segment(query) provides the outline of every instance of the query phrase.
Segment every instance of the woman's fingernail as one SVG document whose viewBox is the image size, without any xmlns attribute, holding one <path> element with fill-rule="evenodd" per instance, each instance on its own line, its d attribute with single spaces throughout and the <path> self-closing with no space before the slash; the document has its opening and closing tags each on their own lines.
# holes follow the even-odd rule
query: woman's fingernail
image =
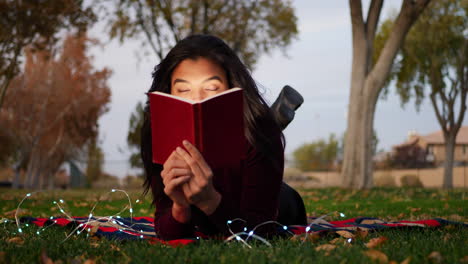
<svg viewBox="0 0 468 264">
<path fill-rule="evenodd" d="M 185 145 L 189 145 L 189 142 L 186 140 L 184 140 L 183 143 Z"/>
</svg>

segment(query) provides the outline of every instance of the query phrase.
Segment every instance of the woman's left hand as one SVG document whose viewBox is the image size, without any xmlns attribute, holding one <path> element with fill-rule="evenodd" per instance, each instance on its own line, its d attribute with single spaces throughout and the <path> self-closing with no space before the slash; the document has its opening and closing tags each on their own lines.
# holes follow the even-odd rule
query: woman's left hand
<svg viewBox="0 0 468 264">
<path fill-rule="evenodd" d="M 186 152 L 183 148 L 178 147 L 176 152 L 184 159 L 191 169 L 193 176 L 187 183 L 183 184 L 182 188 L 188 201 L 196 206 L 206 214 L 211 215 L 217 208 L 221 200 L 221 195 L 216 190 L 213 185 L 212 180 L 213 175 L 212 170 L 196 147 L 194 146 L 186 140 L 184 139 L 183 144 L 187 150 Z"/>
</svg>

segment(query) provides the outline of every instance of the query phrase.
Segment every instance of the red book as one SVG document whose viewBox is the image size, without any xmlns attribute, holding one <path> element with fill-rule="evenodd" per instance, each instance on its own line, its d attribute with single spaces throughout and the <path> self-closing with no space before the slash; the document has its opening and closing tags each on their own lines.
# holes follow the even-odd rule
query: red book
<svg viewBox="0 0 468 264">
<path fill-rule="evenodd" d="M 177 147 L 183 147 L 182 141 L 187 140 L 195 146 L 200 151 L 207 162 L 212 168 L 216 168 L 238 164 L 244 153 L 245 147 L 243 108 L 243 90 L 239 88 L 233 88 L 198 102 L 160 92 L 153 92 L 149 93 L 151 121 L 153 162 L 162 165 Z"/>
</svg>

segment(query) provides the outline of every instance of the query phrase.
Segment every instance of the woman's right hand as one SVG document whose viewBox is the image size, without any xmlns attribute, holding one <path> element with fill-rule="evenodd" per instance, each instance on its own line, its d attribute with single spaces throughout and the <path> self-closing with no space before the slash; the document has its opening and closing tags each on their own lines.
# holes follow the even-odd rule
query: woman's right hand
<svg viewBox="0 0 468 264">
<path fill-rule="evenodd" d="M 191 176 L 191 171 L 189 166 L 181 156 L 178 153 L 174 151 L 169 157 L 163 165 L 163 169 L 161 175 L 165 187 L 164 190 L 165 194 L 173 201 L 173 205 L 172 212 L 174 218 L 180 222 L 185 223 L 190 220 L 190 203 L 186 198 L 182 189 L 182 185 L 190 180 Z"/>
</svg>

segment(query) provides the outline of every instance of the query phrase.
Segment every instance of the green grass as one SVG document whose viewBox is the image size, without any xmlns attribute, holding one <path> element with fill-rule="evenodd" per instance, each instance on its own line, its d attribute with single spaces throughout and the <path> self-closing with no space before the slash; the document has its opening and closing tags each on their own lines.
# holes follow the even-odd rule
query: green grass
<svg viewBox="0 0 468 264">
<path fill-rule="evenodd" d="M 411 256 L 411 263 L 428 263 L 428 255 L 435 251 L 439 252 L 442 257 L 442 263 L 461 263 L 468 254 L 468 228 L 452 225 L 439 228 L 431 228 L 400 230 L 389 230 L 371 233 L 364 239 L 358 240 L 347 246 L 343 243 L 337 244 L 337 248 L 328 253 L 314 250 L 320 245 L 328 243 L 337 236 L 329 235 L 312 242 L 302 242 L 285 239 L 275 239 L 271 241 L 273 248 L 259 243 L 253 243 L 251 249 L 243 247 L 240 243 L 227 243 L 207 240 L 187 246 L 174 248 L 162 245 L 153 245 L 143 241 L 127 241 L 123 242 L 92 238 L 84 235 L 74 236 L 64 242 L 68 229 L 59 227 L 51 227 L 42 232 L 39 237 L 35 232 L 39 229 L 35 226 L 23 227 L 23 235 L 17 235 L 16 224 L 0 224 L 0 263 L 41 263 L 41 254 L 60 263 L 81 263 L 89 259 L 102 263 L 182 263 L 186 262 L 201 263 L 342 263 L 373 263 L 364 253 L 368 250 L 364 244 L 372 238 L 384 236 L 389 239 L 376 249 L 387 255 L 389 260 L 400 262 Z M 467 221 L 468 209 L 468 198 L 463 190 L 446 191 L 431 189 L 375 189 L 368 191 L 352 191 L 333 188 L 324 189 L 300 190 L 305 201 L 308 214 L 314 216 L 331 213 L 327 220 L 336 220 L 341 219 L 335 211 L 344 213 L 346 218 L 365 216 L 379 217 L 388 220 L 404 219 L 409 220 L 426 219 L 438 217 L 460 221 Z M 108 191 L 76 190 L 74 191 L 56 191 L 33 194 L 22 206 L 26 214 L 37 217 L 60 216 L 60 211 L 54 207 L 53 201 L 65 200 L 65 211 L 74 216 L 87 216 L 97 200 Z M 126 196 L 121 193 L 113 193 L 103 198 L 94 211 L 93 215 L 113 215 L 125 207 L 128 202 Z M 0 190 L 0 216 L 13 220 L 12 212 L 27 192 L 12 190 Z M 139 192 L 130 192 L 135 216 L 151 216 L 153 211 L 150 207 L 149 196 L 143 199 Z M 18 236 L 24 244 L 6 242 Z M 129 216 L 128 209 L 120 216 Z M 142 200 L 135 204 L 136 199 Z"/>
</svg>

